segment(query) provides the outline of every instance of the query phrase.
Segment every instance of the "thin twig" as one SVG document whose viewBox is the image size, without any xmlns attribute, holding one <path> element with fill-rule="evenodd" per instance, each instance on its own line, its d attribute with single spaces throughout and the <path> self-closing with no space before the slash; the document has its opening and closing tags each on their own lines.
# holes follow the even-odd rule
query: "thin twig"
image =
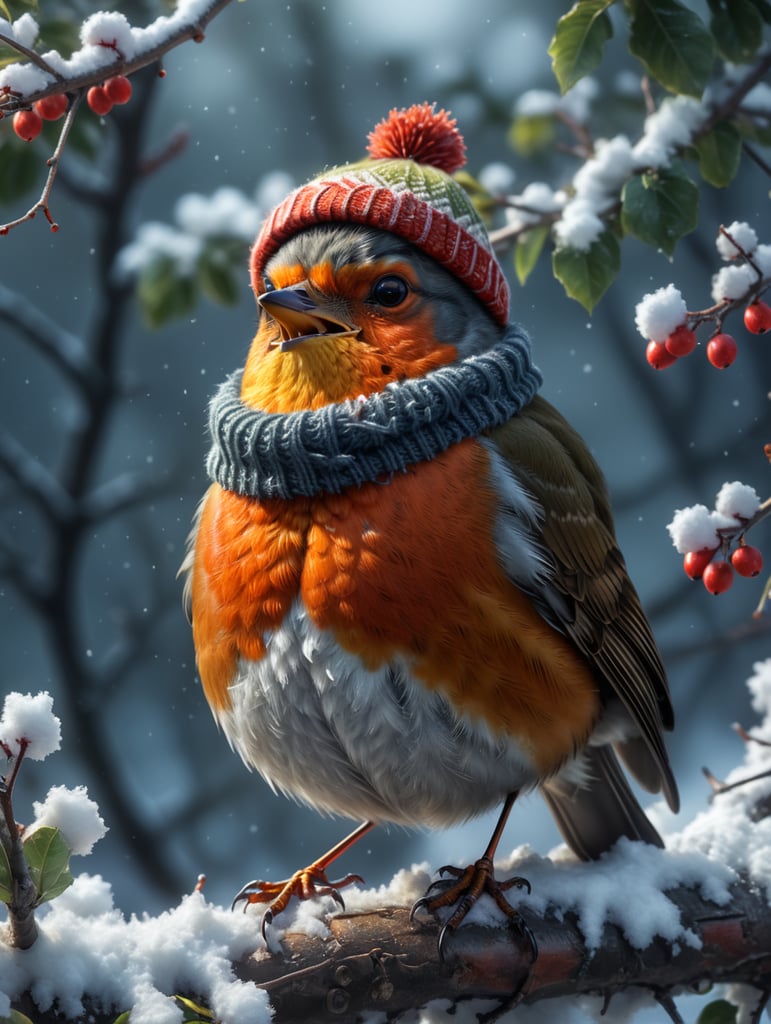
<svg viewBox="0 0 771 1024">
<path fill-rule="evenodd" d="M 23 55 L 32 63 L 45 73 L 55 78 L 57 82 L 62 83 L 66 81 L 65 77 L 55 69 L 39 54 L 34 50 L 28 47 L 17 40 L 0 31 L 0 43 L 3 43 L 16 50 Z"/>
<path fill-rule="evenodd" d="M 58 231 L 59 226 L 53 219 L 50 212 L 49 201 L 62 153 L 83 95 L 82 91 L 74 97 L 68 109 L 66 117 L 63 123 L 55 150 L 47 162 L 49 169 L 45 184 L 38 200 L 24 215 L 12 221 L 0 226 L 0 235 L 6 235 L 13 228 L 25 222 L 34 218 L 38 210 L 42 210 L 51 227 L 52 232 Z"/>
</svg>

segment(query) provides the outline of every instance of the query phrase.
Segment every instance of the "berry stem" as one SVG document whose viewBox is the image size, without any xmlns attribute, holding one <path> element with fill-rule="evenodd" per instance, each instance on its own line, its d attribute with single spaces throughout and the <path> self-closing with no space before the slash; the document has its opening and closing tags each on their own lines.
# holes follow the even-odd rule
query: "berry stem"
<svg viewBox="0 0 771 1024">
<path fill-rule="evenodd" d="M 84 93 L 80 92 L 74 96 L 62 125 L 57 143 L 54 151 L 47 161 L 48 173 L 39 199 L 23 215 L 16 219 L 0 226 L 0 234 L 5 235 L 11 229 L 25 222 L 33 219 L 38 210 L 42 210 L 52 229 L 57 230 L 58 226 L 52 218 L 49 207 L 49 200 L 58 169 L 60 159 L 76 114 Z"/>
<path fill-rule="evenodd" d="M 752 268 L 756 274 L 759 280 L 762 280 L 763 275 L 757 264 L 746 250 L 740 245 L 729 231 L 721 224 L 718 230 L 734 247 L 741 256 Z"/>
</svg>

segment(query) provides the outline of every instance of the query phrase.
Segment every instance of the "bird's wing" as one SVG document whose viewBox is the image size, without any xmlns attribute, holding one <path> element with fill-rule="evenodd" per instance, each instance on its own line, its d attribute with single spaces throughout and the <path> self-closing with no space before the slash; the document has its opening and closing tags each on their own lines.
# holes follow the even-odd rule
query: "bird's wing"
<svg viewBox="0 0 771 1024">
<path fill-rule="evenodd" d="M 488 436 L 519 484 L 544 508 L 539 537 L 554 567 L 547 586 L 537 595 L 543 617 L 567 635 L 592 665 L 606 700 L 612 695 L 618 697 L 639 729 L 642 742 L 633 738 L 618 745 L 617 752 L 642 784 L 657 791 L 661 786 L 672 809 L 677 809 L 677 790 L 661 735 L 662 728 L 672 729 L 673 715 L 665 671 L 650 628 L 616 542 L 609 501 L 602 473 L 580 437 L 549 403 L 538 395 L 527 408 Z"/>
</svg>

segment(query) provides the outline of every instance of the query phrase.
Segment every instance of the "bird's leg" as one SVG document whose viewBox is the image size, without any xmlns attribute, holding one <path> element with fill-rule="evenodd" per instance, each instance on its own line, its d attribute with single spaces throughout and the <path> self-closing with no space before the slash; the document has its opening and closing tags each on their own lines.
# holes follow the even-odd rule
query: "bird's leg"
<svg viewBox="0 0 771 1024">
<path fill-rule="evenodd" d="M 266 928 L 280 912 L 284 910 L 293 895 L 302 900 L 317 896 L 330 895 L 344 910 L 344 902 L 338 890 L 355 882 L 364 882 L 360 875 L 350 874 L 337 881 L 329 881 L 326 872 L 327 867 L 344 853 L 375 826 L 374 822 L 366 821 L 309 866 L 294 873 L 289 879 L 278 882 L 268 882 L 261 880 L 254 880 L 243 886 L 233 899 L 231 909 L 244 900 L 244 910 L 252 903 L 266 903 L 270 904 L 263 915 L 261 929 L 264 939 L 266 936 Z"/>
<path fill-rule="evenodd" d="M 517 910 L 506 900 L 503 893 L 515 886 L 530 891 L 530 885 L 526 879 L 516 876 L 500 882 L 495 880 L 493 860 L 509 815 L 518 793 L 508 794 L 490 841 L 482 857 L 464 869 L 446 865 L 439 869 L 439 873 L 452 875 L 457 881 L 442 879 L 431 884 L 425 895 L 415 903 L 410 916 L 412 920 L 418 911 L 425 910 L 431 913 L 458 904 L 440 931 L 438 943 L 440 957 L 444 959 L 443 947 L 447 933 L 456 930 L 483 892 L 487 893 L 508 919 L 511 926 L 516 927 L 529 942 L 534 961 L 537 955 L 537 947 L 534 935 Z M 433 895 L 431 890 L 440 890 Z"/>
</svg>

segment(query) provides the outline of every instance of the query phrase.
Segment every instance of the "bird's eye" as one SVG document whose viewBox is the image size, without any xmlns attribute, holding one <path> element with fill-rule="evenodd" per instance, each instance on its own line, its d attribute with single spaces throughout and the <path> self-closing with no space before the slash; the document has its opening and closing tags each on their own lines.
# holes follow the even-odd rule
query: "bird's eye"
<svg viewBox="0 0 771 1024">
<path fill-rule="evenodd" d="M 404 279 L 396 275 L 388 275 L 379 279 L 372 288 L 371 297 L 378 304 L 385 307 L 395 307 L 401 304 L 407 297 L 409 293 L 409 286 Z"/>
<path fill-rule="evenodd" d="M 274 291 L 275 287 L 272 281 L 271 281 L 267 276 L 263 278 L 264 288 L 265 293 Z"/>
</svg>

